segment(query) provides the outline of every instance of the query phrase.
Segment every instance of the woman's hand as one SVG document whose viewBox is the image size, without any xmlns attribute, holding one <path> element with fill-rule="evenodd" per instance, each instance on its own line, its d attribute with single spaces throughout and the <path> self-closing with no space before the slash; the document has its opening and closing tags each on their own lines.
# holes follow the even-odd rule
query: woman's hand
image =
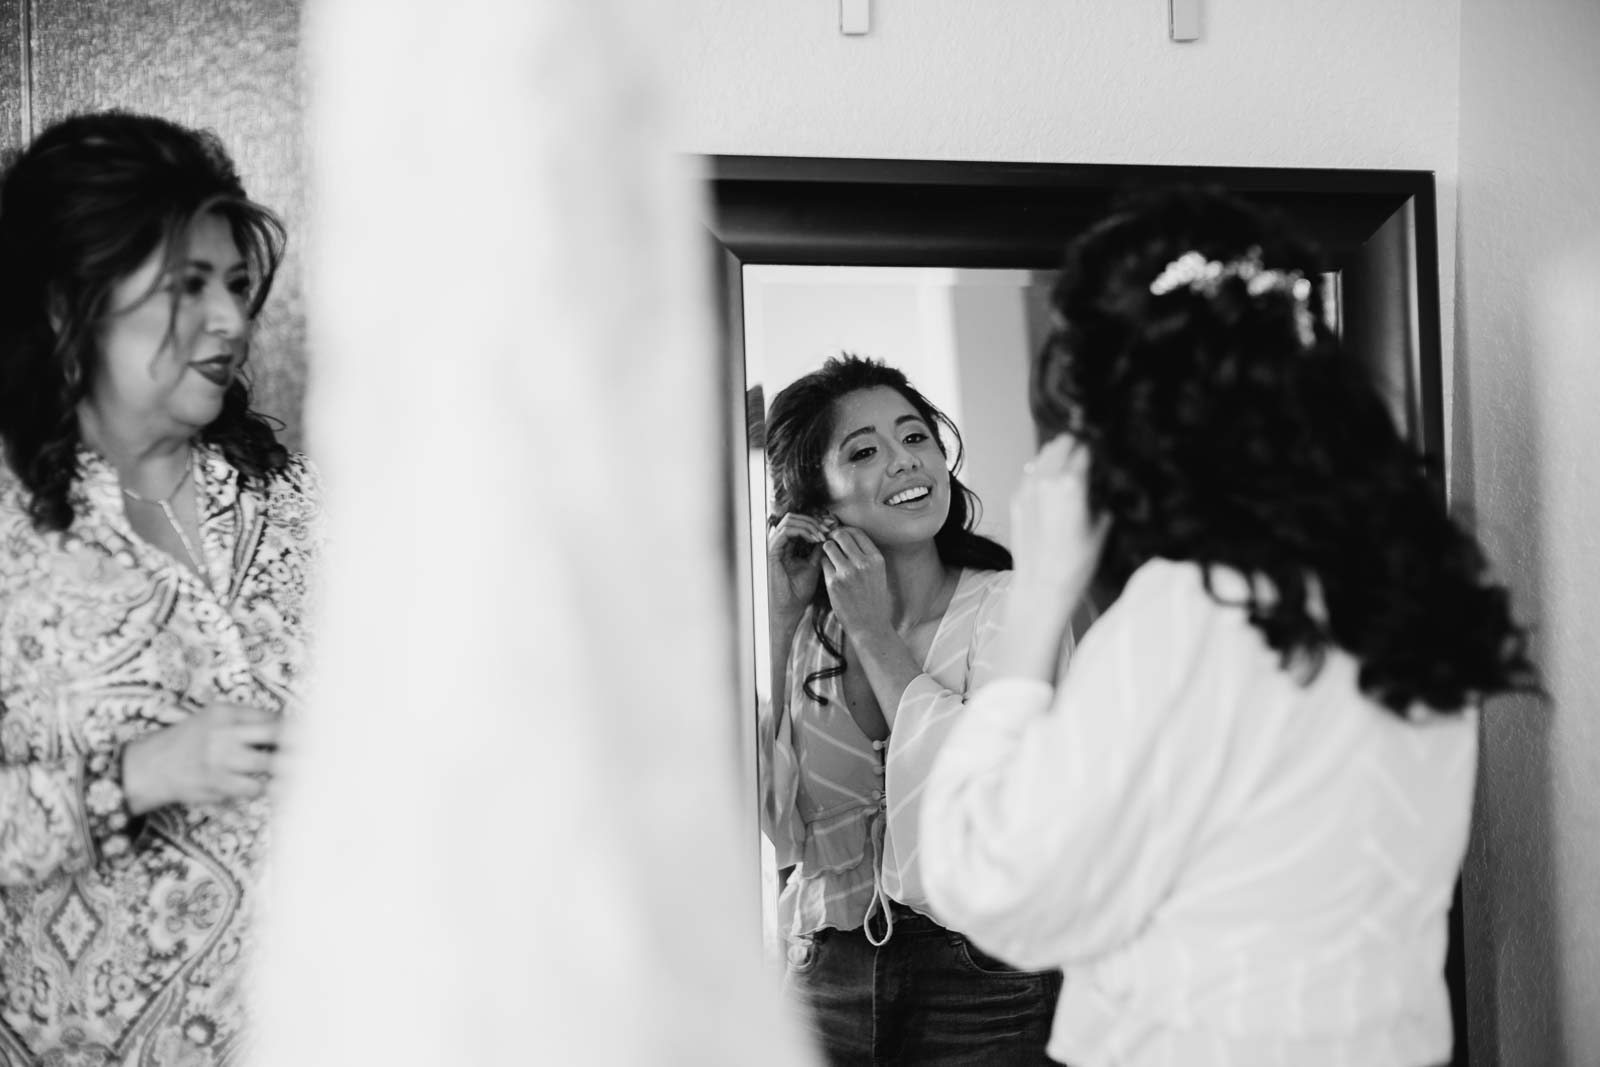
<svg viewBox="0 0 1600 1067">
<path fill-rule="evenodd" d="M 1109 523 L 1109 516 L 1091 517 L 1088 501 L 1088 450 L 1064 435 L 1049 441 L 1027 465 L 1011 503 L 1011 530 L 1015 574 L 1006 606 L 1004 621 L 992 655 L 998 676 L 1028 678 L 1053 684 L 1059 674 L 1061 650 L 1072 615 L 1094 576 Z"/>
<path fill-rule="evenodd" d="M 856 640 L 869 636 L 881 637 L 895 632 L 885 561 L 873 542 L 864 532 L 853 527 L 839 526 L 823 545 L 823 573 L 833 611 L 839 618 L 847 635 Z"/>
<path fill-rule="evenodd" d="M 130 811 L 136 815 L 170 804 L 205 805 L 262 795 L 272 771 L 282 720 L 276 712 L 235 704 L 216 702 L 183 721 L 127 743 L 123 758 L 123 790 Z"/>
<path fill-rule="evenodd" d="M 1109 515 L 1091 516 L 1088 498 L 1089 457 L 1087 448 L 1065 433 L 1047 442 L 1024 468 L 1024 475 L 1011 501 L 1011 526 L 1016 576 L 1013 587 L 1036 592 L 1059 604 L 1064 617 L 1070 616 L 1087 589 L 1097 568 L 1109 523 Z"/>
<path fill-rule="evenodd" d="M 796 623 L 814 596 L 821 573 L 821 553 L 818 549 L 838 522 L 830 516 L 820 518 L 791 511 L 782 517 L 768 532 L 768 595 L 769 611 L 773 619 L 787 625 Z"/>
</svg>

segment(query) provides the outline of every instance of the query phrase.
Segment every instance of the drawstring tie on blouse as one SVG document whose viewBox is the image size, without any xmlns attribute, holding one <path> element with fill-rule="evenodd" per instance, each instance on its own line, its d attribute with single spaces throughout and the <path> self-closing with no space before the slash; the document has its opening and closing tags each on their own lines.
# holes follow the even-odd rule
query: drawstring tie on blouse
<svg viewBox="0 0 1600 1067">
<path fill-rule="evenodd" d="M 879 788 L 874 792 L 880 809 L 871 824 L 869 838 L 872 852 L 873 896 L 863 921 L 863 932 L 868 942 L 875 947 L 880 947 L 888 942 L 893 933 L 894 923 L 893 901 L 884 890 L 882 878 L 887 801 L 883 786 L 885 750 L 888 744 L 888 739 L 871 742 L 877 761 L 876 772 L 879 778 Z M 874 937 L 873 918 L 875 914 L 883 916 L 884 930 L 881 938 Z"/>
</svg>

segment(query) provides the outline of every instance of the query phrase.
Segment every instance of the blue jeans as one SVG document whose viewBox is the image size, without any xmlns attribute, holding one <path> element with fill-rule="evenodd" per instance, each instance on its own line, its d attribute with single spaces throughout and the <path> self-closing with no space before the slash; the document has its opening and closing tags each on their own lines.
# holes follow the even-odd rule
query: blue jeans
<svg viewBox="0 0 1600 1067">
<path fill-rule="evenodd" d="M 794 942 L 786 981 L 809 1005 L 813 1030 L 830 1067 L 1002 1067 L 1055 1064 L 1044 1053 L 1063 976 L 1057 970 L 1023 973 L 983 953 L 961 935 L 897 904 L 892 938 L 879 948 L 868 942 L 862 930 L 823 930 Z"/>
</svg>

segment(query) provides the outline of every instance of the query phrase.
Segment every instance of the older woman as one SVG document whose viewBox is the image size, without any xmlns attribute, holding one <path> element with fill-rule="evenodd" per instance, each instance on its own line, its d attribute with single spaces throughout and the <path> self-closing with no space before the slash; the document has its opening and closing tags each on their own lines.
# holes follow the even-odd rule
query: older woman
<svg viewBox="0 0 1600 1067">
<path fill-rule="evenodd" d="M 304 459 L 290 455 L 251 404 L 243 373 L 251 331 L 283 251 L 282 225 L 249 199 L 217 139 L 156 118 L 110 112 L 69 118 L 44 131 L 7 170 L 0 198 L 0 434 L 6 454 L 0 501 L 0 1063 L 222 1064 L 236 1061 L 244 1025 L 240 990 L 280 722 L 296 707 L 306 663 L 308 586 L 316 554 L 317 484 Z"/>
</svg>

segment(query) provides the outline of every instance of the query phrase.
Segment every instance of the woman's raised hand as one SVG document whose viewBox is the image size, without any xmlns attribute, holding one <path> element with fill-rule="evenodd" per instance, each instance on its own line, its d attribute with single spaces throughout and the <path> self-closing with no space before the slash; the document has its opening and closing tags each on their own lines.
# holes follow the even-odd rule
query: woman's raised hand
<svg viewBox="0 0 1600 1067">
<path fill-rule="evenodd" d="M 818 549 L 838 523 L 830 516 L 818 517 L 791 511 L 779 520 L 768 532 L 768 589 L 769 611 L 773 618 L 790 623 L 796 622 L 814 597 L 821 572 L 821 553 Z"/>
<path fill-rule="evenodd" d="M 1087 448 L 1065 433 L 1046 443 L 1028 465 L 1011 501 L 1011 528 L 1017 587 L 1031 589 L 1065 602 L 1064 610 L 1070 614 L 1086 590 L 1096 570 L 1109 524 L 1109 515 L 1092 516 L 1088 498 L 1089 455 Z"/>
<path fill-rule="evenodd" d="M 160 729 L 127 744 L 123 759 L 123 789 L 130 812 L 137 815 L 168 804 L 204 805 L 260 796 L 273 769 L 282 717 L 273 711 L 230 703 L 214 703 L 177 724 Z"/>
<path fill-rule="evenodd" d="M 839 526 L 823 545 L 823 572 L 832 608 L 842 624 L 847 635 L 856 638 L 893 632 L 893 618 L 885 562 L 877 547 L 865 533 L 853 527 Z"/>
</svg>

